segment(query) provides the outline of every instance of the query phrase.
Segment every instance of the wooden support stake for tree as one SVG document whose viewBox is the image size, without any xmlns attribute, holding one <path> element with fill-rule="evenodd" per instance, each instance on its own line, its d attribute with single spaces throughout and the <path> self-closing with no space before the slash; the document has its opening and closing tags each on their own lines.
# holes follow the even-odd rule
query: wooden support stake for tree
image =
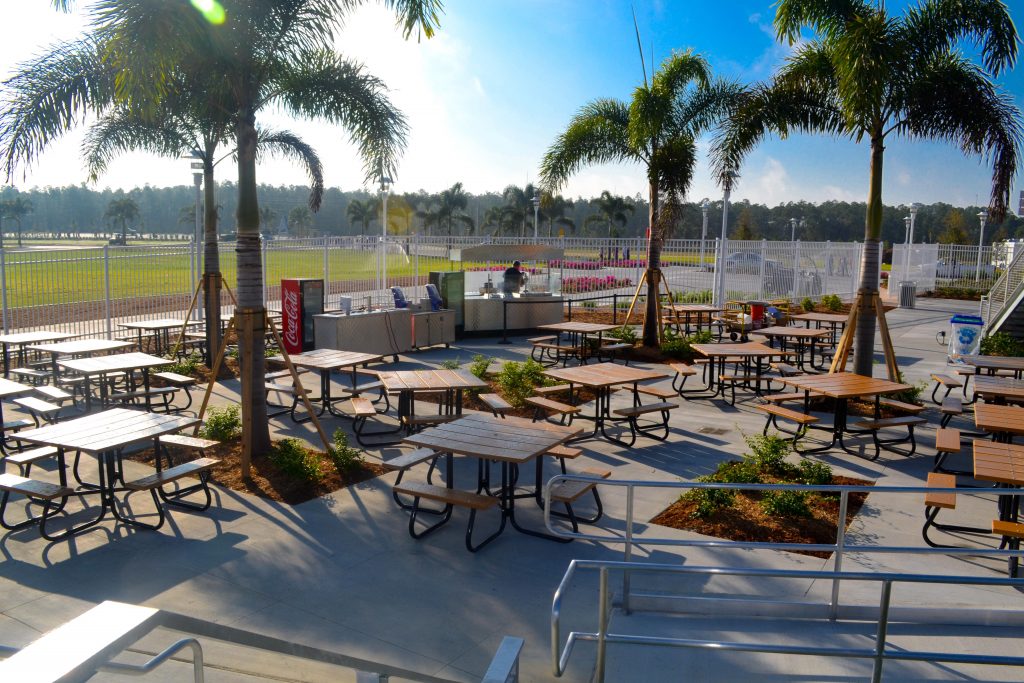
<svg viewBox="0 0 1024 683">
<path fill-rule="evenodd" d="M 220 367 L 226 352 L 227 340 L 229 333 L 236 325 L 233 317 L 227 327 L 217 354 L 211 369 L 211 377 L 206 389 L 197 417 L 199 421 L 195 426 L 193 430 L 193 436 L 197 435 L 201 426 L 201 422 L 207 408 L 213 387 L 217 383 Z"/>
<path fill-rule="evenodd" d="M 629 321 L 643 289 L 648 279 L 649 272 L 655 280 L 655 309 L 657 318 L 658 342 L 661 343 L 663 339 L 661 326 L 662 312 L 659 290 L 663 284 L 670 303 L 672 299 L 672 295 L 666 280 L 662 276 L 660 269 L 646 269 L 643 274 L 634 294 L 629 308 L 623 324 L 623 330 L 629 325 Z M 645 306 L 643 319 L 645 324 L 647 319 L 647 311 Z"/>
<path fill-rule="evenodd" d="M 853 345 L 859 312 L 863 305 L 868 305 L 872 307 L 878 321 L 878 329 L 881 334 L 888 378 L 893 382 L 899 382 L 899 369 L 886 318 L 884 308 L 878 293 L 871 295 L 872 301 L 865 304 L 862 296 L 858 296 L 852 304 L 846 327 L 836 348 L 835 355 L 829 369 L 829 374 L 845 371 L 848 355 Z"/>
<path fill-rule="evenodd" d="M 189 325 L 189 320 L 198 300 L 199 293 L 202 289 L 202 280 L 200 280 L 193 295 L 176 342 L 171 351 L 171 355 L 172 357 L 176 355 L 178 350 L 183 342 L 186 331 Z"/>
<path fill-rule="evenodd" d="M 306 391 L 301 384 L 298 373 L 284 345 L 276 326 L 268 314 L 265 311 L 265 321 L 269 325 L 282 356 L 285 364 L 292 378 L 296 392 L 301 396 L 305 407 L 325 447 L 325 451 L 329 452 L 332 446 L 310 402 Z"/>
<path fill-rule="evenodd" d="M 883 305 L 879 294 L 873 295 L 874 305 L 879 325 L 879 331 L 882 336 L 882 340 L 889 380 L 893 382 L 899 382 L 899 372 L 894 348 L 892 342 L 887 322 Z"/>
<path fill-rule="evenodd" d="M 628 324 L 631 316 L 647 278 L 647 271 L 645 270 L 638 284 L 623 324 L 624 328 Z"/>
</svg>

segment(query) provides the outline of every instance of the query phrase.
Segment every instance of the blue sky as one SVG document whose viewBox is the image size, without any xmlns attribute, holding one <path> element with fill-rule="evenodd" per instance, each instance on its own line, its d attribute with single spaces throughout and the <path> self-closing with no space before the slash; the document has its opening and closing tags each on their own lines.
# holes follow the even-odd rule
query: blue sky
<svg viewBox="0 0 1024 683">
<path fill-rule="evenodd" d="M 371 1 L 352 15 L 336 46 L 345 55 L 363 62 L 392 87 L 392 96 L 411 124 L 409 144 L 396 180 L 395 191 L 437 191 L 461 180 L 472 193 L 535 180 L 542 153 L 583 103 L 599 97 L 627 99 L 642 77 L 629 1 L 623 0 L 446 0 L 441 33 L 431 41 L 401 41 L 389 13 Z M 768 78 L 789 50 L 774 39 L 770 23 L 774 14 L 771 0 L 635 0 L 635 8 L 649 68 L 675 50 L 691 47 L 707 57 L 717 75 L 745 82 Z M 867 187 L 868 146 L 821 137 L 796 136 L 785 141 L 767 140 L 747 159 L 735 196 L 773 205 L 789 201 L 864 200 Z M 887 203 L 947 201 L 957 205 L 984 202 L 989 195 L 990 171 L 977 159 L 964 157 L 950 144 L 892 141 L 887 146 L 884 195 Z M 84 26 L 81 15 L 57 16 L 43 0 L 26 1 L 5 9 L 5 21 L 0 28 L 0 74 L 55 40 L 73 38 Z M 343 132 L 321 124 L 291 121 L 277 112 L 267 112 L 262 121 L 300 133 L 322 153 L 329 184 L 352 190 L 362 186 L 361 166 Z M 98 186 L 127 187 L 148 183 L 155 186 L 183 184 L 189 179 L 186 163 L 131 154 L 114 164 Z M 565 189 L 567 196 L 594 196 L 605 188 L 622 195 L 644 192 L 643 169 L 629 165 L 608 165 L 581 171 Z M 17 185 L 23 187 L 80 183 L 85 176 L 76 154 L 81 136 L 75 133 L 56 146 Z M 259 168 L 259 181 L 277 184 L 303 183 L 301 171 L 271 160 Z M 721 196 L 702 159 L 689 199 Z M 1019 102 L 1024 91 L 1024 66 L 1000 80 Z M 888 0 L 891 13 L 908 6 L 907 0 Z M 1011 9 L 1019 23 L 1024 10 L 1021 2 L 1012 2 Z M 230 179 L 236 171 L 226 161 L 219 176 Z"/>
</svg>

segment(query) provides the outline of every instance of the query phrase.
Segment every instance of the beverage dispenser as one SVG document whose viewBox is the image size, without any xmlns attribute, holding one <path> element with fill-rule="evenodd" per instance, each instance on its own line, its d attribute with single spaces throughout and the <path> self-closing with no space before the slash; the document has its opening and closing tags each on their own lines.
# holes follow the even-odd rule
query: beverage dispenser
<svg viewBox="0 0 1024 683">
<path fill-rule="evenodd" d="M 281 280 L 282 320 L 282 338 L 286 351 L 291 354 L 314 349 L 314 324 L 313 316 L 324 312 L 324 283 L 323 279 L 299 278 L 291 278 Z"/>
</svg>

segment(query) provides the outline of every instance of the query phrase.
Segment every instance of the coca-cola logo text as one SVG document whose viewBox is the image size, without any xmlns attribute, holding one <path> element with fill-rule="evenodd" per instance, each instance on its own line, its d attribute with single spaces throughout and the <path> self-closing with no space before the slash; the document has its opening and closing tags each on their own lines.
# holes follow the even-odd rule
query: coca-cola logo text
<svg viewBox="0 0 1024 683">
<path fill-rule="evenodd" d="M 300 345 L 299 336 L 299 300 L 298 291 L 286 289 L 282 293 L 282 306 L 283 310 L 285 341 L 287 345 L 293 349 L 297 349 Z"/>
</svg>

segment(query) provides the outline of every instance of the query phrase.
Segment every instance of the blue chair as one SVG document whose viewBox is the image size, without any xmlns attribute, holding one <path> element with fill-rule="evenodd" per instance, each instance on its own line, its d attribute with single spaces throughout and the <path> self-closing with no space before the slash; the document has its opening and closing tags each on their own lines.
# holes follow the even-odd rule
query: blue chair
<svg viewBox="0 0 1024 683">
<path fill-rule="evenodd" d="M 433 311 L 437 311 L 442 310 L 444 305 L 443 300 L 437 288 L 434 284 L 426 284 L 426 291 Z"/>
<path fill-rule="evenodd" d="M 404 295 L 404 293 L 400 287 L 395 286 L 390 288 L 394 298 L 395 308 L 398 309 L 403 309 L 408 308 L 409 304 Z"/>
</svg>

